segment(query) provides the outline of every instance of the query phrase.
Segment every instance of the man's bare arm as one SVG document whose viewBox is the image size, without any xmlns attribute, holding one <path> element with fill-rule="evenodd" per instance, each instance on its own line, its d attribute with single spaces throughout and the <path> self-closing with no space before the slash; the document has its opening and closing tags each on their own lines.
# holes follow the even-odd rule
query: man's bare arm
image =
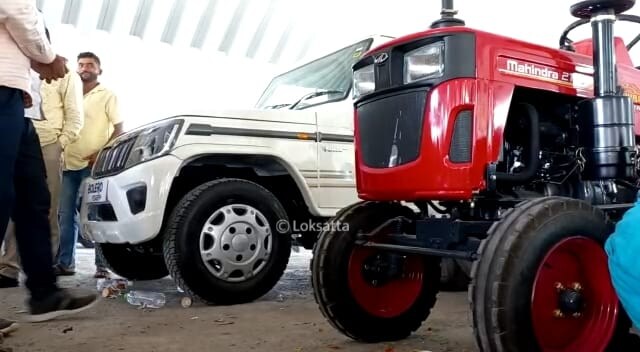
<svg viewBox="0 0 640 352">
<path fill-rule="evenodd" d="M 114 130 L 110 137 L 109 141 L 113 140 L 115 138 L 124 133 L 124 126 L 123 122 L 119 123 L 114 125 Z"/>
</svg>

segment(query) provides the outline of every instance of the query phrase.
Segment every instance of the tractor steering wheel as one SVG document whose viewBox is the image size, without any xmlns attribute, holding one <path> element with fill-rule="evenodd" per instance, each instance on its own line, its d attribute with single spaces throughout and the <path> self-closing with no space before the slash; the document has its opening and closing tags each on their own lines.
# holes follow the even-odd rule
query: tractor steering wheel
<svg viewBox="0 0 640 352">
<path fill-rule="evenodd" d="M 560 37 L 559 42 L 560 49 L 570 51 L 574 51 L 573 44 L 572 40 L 568 38 L 568 34 L 573 30 L 578 27 L 585 24 L 590 23 L 590 19 L 581 19 L 576 21 L 571 24 L 565 29 Z M 617 20 L 622 21 L 634 22 L 635 23 L 640 24 L 640 16 L 623 14 L 617 15 Z M 638 34 L 633 40 L 626 45 L 628 52 L 634 45 L 640 41 L 640 34 Z"/>
</svg>

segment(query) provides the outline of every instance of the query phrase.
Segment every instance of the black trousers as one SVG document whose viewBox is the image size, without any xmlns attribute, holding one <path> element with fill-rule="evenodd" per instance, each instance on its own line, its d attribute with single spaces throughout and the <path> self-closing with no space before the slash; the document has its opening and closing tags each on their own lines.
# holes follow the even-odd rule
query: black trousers
<svg viewBox="0 0 640 352">
<path fill-rule="evenodd" d="M 53 265 L 51 237 L 48 217 L 50 209 L 50 194 L 47 186 L 45 167 L 38 136 L 30 119 L 24 117 L 24 103 L 21 90 L 0 86 L 0 242 L 3 241 L 10 217 L 14 221 L 16 240 L 22 268 L 27 277 L 26 284 L 33 299 L 39 300 L 47 297 L 58 290 Z"/>
</svg>

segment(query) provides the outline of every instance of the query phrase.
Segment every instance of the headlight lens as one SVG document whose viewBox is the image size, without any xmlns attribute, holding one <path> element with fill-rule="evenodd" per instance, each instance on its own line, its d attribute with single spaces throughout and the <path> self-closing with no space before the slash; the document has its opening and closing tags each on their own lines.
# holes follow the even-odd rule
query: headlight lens
<svg viewBox="0 0 640 352">
<path fill-rule="evenodd" d="M 167 153 L 172 148 L 179 131 L 182 124 L 182 120 L 171 120 L 171 121 L 151 126 L 143 130 L 137 135 L 136 140 L 132 148 L 125 166 L 127 168 L 137 164 L 157 157 Z"/>
<path fill-rule="evenodd" d="M 375 90 L 375 86 L 374 65 L 372 64 L 354 71 L 353 76 L 353 98 L 356 99 L 361 96 L 369 93 Z"/>
<path fill-rule="evenodd" d="M 444 71 L 444 42 L 439 42 L 418 48 L 406 53 L 404 57 L 404 83 L 407 84 L 421 79 L 438 77 L 443 75 Z"/>
</svg>

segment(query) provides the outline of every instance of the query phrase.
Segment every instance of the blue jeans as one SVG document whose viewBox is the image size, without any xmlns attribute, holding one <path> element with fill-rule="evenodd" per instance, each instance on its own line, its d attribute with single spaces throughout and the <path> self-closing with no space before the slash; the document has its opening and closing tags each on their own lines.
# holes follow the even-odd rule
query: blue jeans
<svg viewBox="0 0 640 352">
<path fill-rule="evenodd" d="M 62 176 L 62 184 L 60 194 L 59 213 L 58 213 L 60 224 L 60 241 L 57 259 L 57 265 L 65 269 L 73 270 L 75 267 L 75 250 L 79 232 L 79 207 L 83 181 L 90 176 L 91 167 L 89 167 L 79 170 L 64 170 Z M 95 259 L 95 264 L 97 268 L 105 268 L 106 266 L 96 254 Z"/>
</svg>

